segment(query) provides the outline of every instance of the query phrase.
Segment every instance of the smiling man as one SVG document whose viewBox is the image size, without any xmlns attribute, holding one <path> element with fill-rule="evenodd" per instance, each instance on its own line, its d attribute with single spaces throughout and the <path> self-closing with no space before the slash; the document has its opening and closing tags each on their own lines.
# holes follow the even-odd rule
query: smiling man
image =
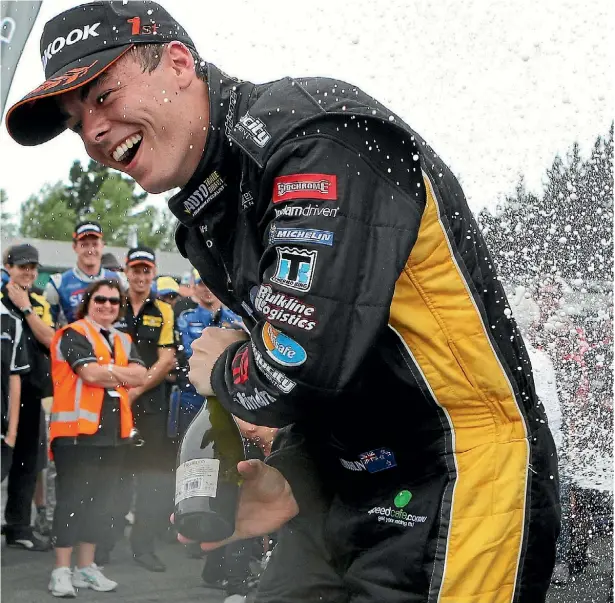
<svg viewBox="0 0 615 603">
<path fill-rule="evenodd" d="M 96 2 L 64 12 L 46 25 L 41 43 L 46 82 L 14 106 L 7 115 L 7 130 L 20 144 L 41 144 L 69 127 L 78 134 L 91 158 L 131 175 L 149 193 L 182 188 L 168 203 L 181 223 L 175 239 L 215 297 L 241 317 L 251 333 L 250 342 L 238 341 L 229 330 L 208 328 L 192 346 L 190 381 L 203 396 L 214 392 L 228 410 L 251 424 L 294 428 L 277 439 L 266 465 L 253 461 L 238 465 L 244 477 L 235 540 L 271 531 L 287 523 L 256 601 L 463 602 L 478 601 L 540 603 L 548 590 L 559 523 L 557 464 L 553 440 L 534 388 L 529 360 L 483 238 L 455 176 L 423 139 L 390 110 L 352 84 L 328 78 L 286 78 L 267 84 L 244 83 L 201 61 L 188 34 L 162 7 L 150 2 Z M 293 530 L 298 511 L 315 530 Z M 317 528 L 327 535 L 320 543 L 309 540 Z M 400 77 L 413 77 L 412 65 Z"/>
<path fill-rule="evenodd" d="M 73 236 L 73 249 L 77 257 L 76 267 L 59 274 L 52 275 L 45 289 L 44 294 L 51 307 L 52 316 L 56 324 L 64 323 L 68 324 L 76 320 L 76 313 L 81 302 L 83 294 L 91 283 L 99 280 L 119 278 L 114 271 L 102 267 L 102 256 L 104 248 L 103 231 L 101 226 L 97 221 L 87 220 L 76 224 Z"/>
</svg>

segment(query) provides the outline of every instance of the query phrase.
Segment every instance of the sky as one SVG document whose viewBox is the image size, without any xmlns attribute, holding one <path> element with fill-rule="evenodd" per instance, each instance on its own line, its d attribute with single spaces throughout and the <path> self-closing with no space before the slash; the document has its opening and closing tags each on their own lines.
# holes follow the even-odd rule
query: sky
<svg viewBox="0 0 615 603">
<path fill-rule="evenodd" d="M 498 0 L 444 0 L 342 1 L 228 0 L 219 3 L 184 0 L 161 0 L 161 4 L 186 28 L 203 58 L 240 79 L 261 83 L 287 76 L 328 76 L 354 83 L 395 111 L 434 148 L 459 178 L 472 209 L 492 208 L 513 190 L 520 174 L 524 174 L 529 190 L 540 193 L 546 170 L 558 153 L 564 155 L 576 139 L 587 154 L 597 136 L 607 132 L 614 115 L 612 36 L 614 4 L 611 0 Z M 8 137 L 3 118 L 0 134 L 0 186 L 8 192 L 8 211 L 18 213 L 20 205 L 45 184 L 66 179 L 73 160 L 88 161 L 79 138 L 70 131 L 39 147 L 20 147 Z M 8 100 L 9 107 L 44 80 L 38 44 L 45 21 L 77 3 L 69 0 L 43 0 L 41 9 L 16 71 Z M 163 206 L 163 194 L 149 197 Z"/>
</svg>

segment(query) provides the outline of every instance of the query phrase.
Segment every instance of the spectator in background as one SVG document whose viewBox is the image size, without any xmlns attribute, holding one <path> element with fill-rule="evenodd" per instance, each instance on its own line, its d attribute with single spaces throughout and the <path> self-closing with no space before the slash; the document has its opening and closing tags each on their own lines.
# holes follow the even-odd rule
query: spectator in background
<svg viewBox="0 0 615 603">
<path fill-rule="evenodd" d="M 210 327 L 241 328 L 241 318 L 223 306 L 201 279 L 198 271 L 193 270 L 191 277 L 191 283 L 193 291 L 192 297 L 181 298 L 174 307 L 175 323 L 175 339 L 178 352 L 177 357 L 178 368 L 177 381 L 178 390 L 171 401 L 170 431 L 169 435 L 178 434 L 183 435 L 189 424 L 201 407 L 205 398 L 197 392 L 188 379 L 188 361 L 192 354 L 192 343 L 199 338 L 204 328 Z"/>
<path fill-rule="evenodd" d="M 173 277 L 169 276 L 161 276 L 156 280 L 157 295 L 160 300 L 170 304 L 173 308 L 181 298 L 179 290 L 179 285 Z"/>
<path fill-rule="evenodd" d="M 4 303 L 0 303 L 0 350 L 1 364 L 0 368 L 1 422 L 1 482 L 7 477 L 11 468 L 14 449 L 18 431 L 21 397 L 21 376 L 27 373 L 30 369 L 26 345 L 24 340 L 22 323 L 20 319 L 9 311 Z M 0 292 L 0 302 L 4 295 Z"/>
<path fill-rule="evenodd" d="M 544 284 L 538 291 L 539 306 L 524 288 L 518 287 L 510 298 L 513 312 L 522 334 L 530 358 L 536 390 L 546 412 L 557 449 L 560 473 L 560 497 L 562 508 L 562 524 L 556 551 L 556 562 L 552 578 L 553 584 L 566 585 L 572 576 L 583 571 L 588 563 L 588 550 L 592 533 L 596 532 L 598 513 L 596 501 L 607 495 L 612 487 L 611 451 L 605 441 L 604 433 L 611 431 L 612 415 L 594 406 L 589 374 L 601 370 L 597 362 L 590 367 L 587 358 L 594 348 L 601 349 L 602 341 L 592 344 L 586 340 L 583 328 L 574 325 L 563 309 L 563 288 L 560 282 Z M 609 336 L 605 343 L 610 344 Z"/>
<path fill-rule="evenodd" d="M 177 449 L 176 443 L 167 437 L 167 420 L 169 408 L 165 378 L 175 367 L 174 321 L 173 310 L 170 305 L 157 299 L 152 290 L 152 285 L 156 276 L 156 256 L 154 250 L 142 246 L 128 250 L 125 271 L 128 281 L 127 302 L 125 316 L 115 325 L 119 330 L 130 334 L 147 369 L 147 374 L 143 385 L 132 389 L 129 393 L 135 419 L 135 424 L 144 442 L 143 446 L 136 448 L 127 460 L 127 467 L 134 473 L 136 494 L 135 520 L 131 532 L 130 541 L 135 561 L 144 568 L 156 572 L 165 571 L 166 567 L 155 553 L 156 538 L 163 535 L 170 526 L 169 517 L 173 509 L 174 495 L 174 474 Z"/>
<path fill-rule="evenodd" d="M 7 256 L 8 252 L 8 248 L 3 252 L 2 257 L 2 266 L 0 270 L 1 272 L 1 285 L 2 285 L 6 284 L 9 280 L 10 278 L 8 272 L 5 268 L 4 266 L 6 263 Z"/>
<path fill-rule="evenodd" d="M 91 283 L 105 279 L 118 278 L 117 274 L 112 270 L 107 269 L 102 266 L 102 256 L 104 247 L 103 232 L 101 225 L 97 221 L 87 220 L 77 224 L 73 236 L 73 249 L 77 256 L 76 266 L 64 273 L 52 275 L 45 289 L 44 295 L 51 306 L 52 316 L 56 324 L 68 324 L 76 320 L 76 313 L 79 306 L 84 292 Z"/>
<path fill-rule="evenodd" d="M 101 255 L 101 266 L 106 269 L 110 270 L 117 273 L 123 272 L 124 268 L 119 262 L 113 253 L 108 252 Z"/>
<path fill-rule="evenodd" d="M 2 286 L 2 304 L 21 321 L 24 339 L 30 361 L 30 371 L 21 377 L 21 405 L 19 425 L 11 469 L 9 474 L 5 514 L 6 524 L 3 528 L 7 544 L 35 551 L 45 551 L 49 549 L 49 542 L 36 536 L 31 525 L 32 503 L 36 489 L 37 477 L 46 468 L 46 430 L 44 412 L 41 401 L 50 393 L 51 385 L 48 350 L 54 333 L 49 303 L 40 295 L 31 291 L 32 287 L 38 276 L 39 256 L 37 249 L 28 243 L 11 247 L 8 251 L 5 268 L 9 274 L 9 282 Z M 40 513 L 44 515 L 46 510 L 41 509 Z"/>
<path fill-rule="evenodd" d="M 118 281 L 106 279 L 91 284 L 84 293 L 82 303 L 77 313 L 77 321 L 61 329 L 54 337 L 51 348 L 54 395 L 50 426 L 50 447 L 56 467 L 56 504 L 53 526 L 56 563 L 48 586 L 53 596 L 75 597 L 75 587 L 106 591 L 115 590 L 117 583 L 107 578 L 94 562 L 96 545 L 112 527 L 111 502 L 116 493 L 120 470 L 133 425 L 129 394 L 130 389 L 143 386 L 146 370 L 129 335 L 120 332 L 113 327 L 125 305 L 125 299 Z M 78 544 L 77 567 L 71 572 L 72 550 Z"/>
</svg>

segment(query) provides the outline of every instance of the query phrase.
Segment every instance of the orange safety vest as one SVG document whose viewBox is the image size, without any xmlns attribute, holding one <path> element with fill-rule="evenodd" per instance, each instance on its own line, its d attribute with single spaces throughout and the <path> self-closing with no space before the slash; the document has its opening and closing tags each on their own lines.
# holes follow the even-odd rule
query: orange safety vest
<svg viewBox="0 0 615 603">
<path fill-rule="evenodd" d="M 112 362 L 118 366 L 128 366 L 128 357 L 132 339 L 126 334 L 115 330 L 114 345 L 114 360 L 105 340 L 98 330 L 84 318 L 64 327 L 56 332 L 50 345 L 52 364 L 52 378 L 54 391 L 49 430 L 49 444 L 58 436 L 76 437 L 81 434 L 95 434 L 99 428 L 101 411 L 106 388 L 84 382 L 73 370 L 62 354 L 60 348 L 60 341 L 63 334 L 68 328 L 72 329 L 85 336 L 92 345 L 94 353 L 100 364 L 108 364 Z M 128 438 L 134 424 L 126 387 L 118 387 L 110 392 L 116 392 L 120 400 L 120 437 Z"/>
</svg>

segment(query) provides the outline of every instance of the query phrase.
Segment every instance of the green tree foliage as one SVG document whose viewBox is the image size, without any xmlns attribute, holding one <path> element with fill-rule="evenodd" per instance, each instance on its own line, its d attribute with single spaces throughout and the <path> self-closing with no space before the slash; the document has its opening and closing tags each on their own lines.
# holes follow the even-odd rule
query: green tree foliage
<svg viewBox="0 0 615 603">
<path fill-rule="evenodd" d="M 0 222 L 3 235 L 8 238 L 15 236 L 17 233 L 17 227 L 13 221 L 13 215 L 6 211 L 6 204 L 8 201 L 8 197 L 6 192 L 4 189 L 0 189 Z"/>
<path fill-rule="evenodd" d="M 557 156 L 547 171 L 544 190 L 541 197 L 528 193 L 521 176 L 514 194 L 508 197 L 493 213 L 483 210 L 479 215 L 479 223 L 492 253 L 502 279 L 507 282 L 529 285 L 537 283 L 546 276 L 559 277 L 571 282 L 592 281 L 611 281 L 613 277 L 613 209 L 612 204 L 613 182 L 613 124 L 607 136 L 596 139 L 590 156 L 585 160 L 581 155 L 579 144 L 575 142 L 564 160 Z"/>
<path fill-rule="evenodd" d="M 137 193 L 134 181 L 93 161 L 85 168 L 76 160 L 70 168 L 68 184 L 59 183 L 44 187 L 38 195 L 31 196 L 22 207 L 20 232 L 24 236 L 60 240 L 70 240 L 76 222 L 88 218 L 99 220 L 103 227 L 107 245 L 127 246 L 131 233 L 136 229 L 139 244 L 145 244 L 160 250 L 171 250 L 175 248 L 173 238 L 175 220 L 168 211 L 159 209 L 150 204 L 143 206 L 148 193 Z"/>
<path fill-rule="evenodd" d="M 58 240 L 71 240 L 77 218 L 75 212 L 69 207 L 65 193 L 65 185 L 59 182 L 54 185 L 45 185 L 38 195 L 33 195 L 21 206 L 21 215 L 20 234 L 25 237 Z"/>
</svg>

